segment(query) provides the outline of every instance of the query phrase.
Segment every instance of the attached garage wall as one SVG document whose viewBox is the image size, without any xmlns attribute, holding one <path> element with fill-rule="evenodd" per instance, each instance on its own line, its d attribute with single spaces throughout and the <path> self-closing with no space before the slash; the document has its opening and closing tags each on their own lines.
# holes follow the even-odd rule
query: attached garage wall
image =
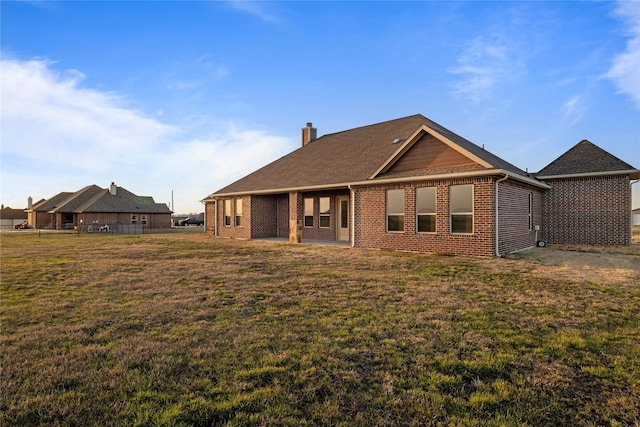
<svg viewBox="0 0 640 427">
<path fill-rule="evenodd" d="M 621 176 L 576 178 L 550 180 L 546 181 L 552 188 L 544 193 L 543 204 L 544 236 L 550 243 L 563 244 L 596 245 L 631 245 L 631 224 L 630 207 L 631 193 L 628 174 Z"/>
</svg>

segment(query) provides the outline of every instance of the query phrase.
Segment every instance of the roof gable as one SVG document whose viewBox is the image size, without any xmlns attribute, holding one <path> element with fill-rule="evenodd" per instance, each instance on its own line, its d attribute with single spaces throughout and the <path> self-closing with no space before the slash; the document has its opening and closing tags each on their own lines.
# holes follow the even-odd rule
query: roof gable
<svg viewBox="0 0 640 427">
<path fill-rule="evenodd" d="M 554 176 L 572 175 L 581 174 L 599 174 L 609 172 L 626 171 L 628 172 L 633 171 L 638 172 L 634 167 L 623 161 L 587 140 L 582 140 L 555 160 L 538 172 L 536 176 L 540 178 Z"/>
</svg>

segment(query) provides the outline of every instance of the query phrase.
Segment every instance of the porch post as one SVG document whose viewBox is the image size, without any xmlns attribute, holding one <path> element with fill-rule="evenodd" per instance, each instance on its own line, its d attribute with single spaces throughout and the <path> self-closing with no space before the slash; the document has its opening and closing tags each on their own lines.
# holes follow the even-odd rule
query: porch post
<svg viewBox="0 0 640 427">
<path fill-rule="evenodd" d="M 302 239 L 302 227 L 303 207 L 303 201 L 302 194 L 298 192 L 291 192 L 289 195 L 289 243 L 301 243 Z"/>
</svg>

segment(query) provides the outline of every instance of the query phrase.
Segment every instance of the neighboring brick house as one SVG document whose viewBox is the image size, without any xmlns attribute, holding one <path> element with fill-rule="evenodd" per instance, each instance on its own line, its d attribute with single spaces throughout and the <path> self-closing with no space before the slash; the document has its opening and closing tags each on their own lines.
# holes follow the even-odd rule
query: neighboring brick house
<svg viewBox="0 0 640 427">
<path fill-rule="evenodd" d="M 95 185 L 89 185 L 73 193 L 69 192 L 62 192 L 50 198 L 39 202 L 27 208 L 28 222 L 33 228 L 66 229 L 79 227 L 84 230 L 91 231 L 97 231 L 100 226 L 108 225 L 110 230 L 124 229 L 125 227 L 164 228 L 171 228 L 171 211 L 166 204 L 156 203 L 150 196 L 138 196 L 123 188 L 111 183 L 108 189 L 103 189 Z"/>
<path fill-rule="evenodd" d="M 570 158 L 573 166 L 565 174 L 555 171 L 564 164 L 563 156 L 536 175 L 522 170 L 421 115 L 407 117 L 317 137 L 317 131 L 310 122 L 302 131 L 302 147 L 205 198 L 207 228 L 214 231 L 216 236 L 249 239 L 275 237 L 288 238 L 291 228 L 305 240 L 344 241 L 355 247 L 374 248 L 485 256 L 496 256 L 534 246 L 537 240 L 547 239 L 552 243 L 573 242 L 572 238 L 586 227 L 570 214 L 572 207 L 590 208 L 583 198 L 597 198 L 596 189 L 584 190 L 584 181 L 608 191 L 609 202 L 598 211 L 590 211 L 589 221 L 596 217 L 608 225 L 585 235 L 583 240 L 599 244 L 630 244 L 630 179 L 640 177 L 639 171 L 587 142 L 578 144 L 590 148 L 576 151 Z M 573 184 L 574 204 L 561 203 Z M 599 161 L 591 167 L 592 146 L 598 150 Z M 559 202 L 563 207 L 549 208 Z"/>
<path fill-rule="evenodd" d="M 17 209 L 6 207 L 2 204 L 0 211 L 0 229 L 13 229 L 17 225 L 21 224 L 27 221 L 27 215 L 24 208 L 22 209 Z"/>
</svg>

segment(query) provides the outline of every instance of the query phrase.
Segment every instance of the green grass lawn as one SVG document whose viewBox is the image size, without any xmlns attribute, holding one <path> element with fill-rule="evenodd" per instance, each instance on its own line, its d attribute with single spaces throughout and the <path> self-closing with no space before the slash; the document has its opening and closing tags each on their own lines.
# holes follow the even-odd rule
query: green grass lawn
<svg viewBox="0 0 640 427">
<path fill-rule="evenodd" d="M 639 426 L 640 420 L 640 282 L 612 284 L 596 276 L 590 281 L 555 280 L 534 274 L 528 262 L 214 239 L 203 234 L 125 236 L 3 234 L 1 242 L 1 426 L 219 426 L 432 426 Z"/>
</svg>

